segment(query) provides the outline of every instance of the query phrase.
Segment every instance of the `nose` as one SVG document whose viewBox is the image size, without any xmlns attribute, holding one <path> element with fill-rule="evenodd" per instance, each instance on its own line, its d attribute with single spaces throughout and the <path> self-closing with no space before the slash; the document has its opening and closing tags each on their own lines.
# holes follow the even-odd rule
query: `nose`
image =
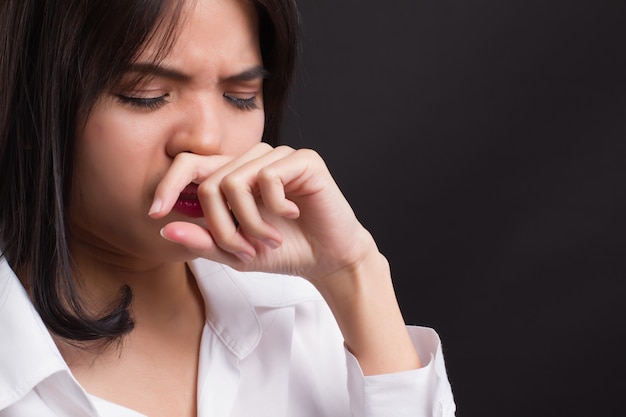
<svg viewBox="0 0 626 417">
<path fill-rule="evenodd" d="M 203 155 L 222 154 L 223 128 L 221 118 L 219 114 L 219 106 L 212 105 L 208 101 L 191 103 L 184 108 L 180 108 L 179 120 L 175 125 L 166 146 L 166 151 L 172 158 L 183 152 L 188 152 Z"/>
</svg>

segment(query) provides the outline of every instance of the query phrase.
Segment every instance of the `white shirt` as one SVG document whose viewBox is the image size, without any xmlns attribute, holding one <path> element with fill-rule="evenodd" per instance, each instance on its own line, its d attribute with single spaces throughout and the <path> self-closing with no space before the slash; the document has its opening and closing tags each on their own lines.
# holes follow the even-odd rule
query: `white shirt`
<svg viewBox="0 0 626 417">
<path fill-rule="evenodd" d="M 198 259 L 190 264 L 206 303 L 207 318 L 202 337 L 197 389 L 199 417 L 301 417 L 454 416 L 455 406 L 445 369 L 439 338 L 432 329 L 409 326 L 414 344 L 425 365 L 422 369 L 391 374 L 364 377 L 357 361 L 344 347 L 342 336 L 330 311 L 321 296 L 308 281 L 296 277 L 256 273 L 241 273 L 214 262 Z M 145 417 L 140 413 L 88 394 L 74 378 L 16 276 L 2 257 L 0 261 L 0 417 L 49 417 L 54 416 Z"/>
</svg>

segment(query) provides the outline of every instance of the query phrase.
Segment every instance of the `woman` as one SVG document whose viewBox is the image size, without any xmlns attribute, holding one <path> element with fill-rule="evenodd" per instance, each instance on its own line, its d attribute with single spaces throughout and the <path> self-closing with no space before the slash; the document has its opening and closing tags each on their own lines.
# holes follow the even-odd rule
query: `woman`
<svg viewBox="0 0 626 417">
<path fill-rule="evenodd" d="M 369 233 L 360 225 L 317 153 L 275 145 L 296 56 L 297 13 L 291 0 L 93 1 L 74 2 L 4 1 L 0 6 L 2 41 L 0 133 L 2 258 L 0 284 L 0 416 L 175 416 L 301 416 L 454 415 L 454 405 L 437 336 L 430 329 L 406 328 L 396 302 L 388 265 Z"/>
</svg>

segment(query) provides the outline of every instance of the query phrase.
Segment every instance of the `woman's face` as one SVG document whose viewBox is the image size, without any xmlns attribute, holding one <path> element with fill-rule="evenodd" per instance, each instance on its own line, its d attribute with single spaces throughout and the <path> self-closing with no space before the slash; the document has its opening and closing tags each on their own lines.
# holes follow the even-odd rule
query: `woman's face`
<svg viewBox="0 0 626 417">
<path fill-rule="evenodd" d="M 181 219 L 192 220 L 183 212 L 174 212 L 159 221 L 148 217 L 156 186 L 179 153 L 188 152 L 203 155 L 240 155 L 261 140 L 264 124 L 262 85 L 263 74 L 256 17 L 253 7 L 243 0 L 200 0 L 188 6 L 182 16 L 178 36 L 169 54 L 155 66 L 150 58 L 150 44 L 125 81 L 131 81 L 136 74 L 145 75 L 139 84 L 129 88 L 121 84 L 101 97 L 89 115 L 85 125 L 78 132 L 75 175 L 70 205 L 71 243 L 74 249 L 87 248 L 91 252 L 108 256 L 168 260 L 184 260 L 190 257 L 183 248 L 159 237 L 159 230 L 168 222 Z"/>
</svg>

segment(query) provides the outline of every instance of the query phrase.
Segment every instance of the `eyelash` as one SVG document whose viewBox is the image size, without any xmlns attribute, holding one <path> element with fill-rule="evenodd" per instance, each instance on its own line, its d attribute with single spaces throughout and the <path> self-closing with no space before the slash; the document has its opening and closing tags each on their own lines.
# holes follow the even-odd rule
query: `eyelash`
<svg viewBox="0 0 626 417">
<path fill-rule="evenodd" d="M 165 94 L 158 97 L 137 97 L 121 95 L 117 95 L 117 97 L 121 102 L 135 107 L 148 109 L 151 110 L 155 110 L 167 103 L 166 99 L 170 94 Z M 235 106 L 238 110 L 249 111 L 254 110 L 259 108 L 257 101 L 255 96 L 248 98 L 241 98 L 225 93 L 222 95 L 227 101 Z"/>
<path fill-rule="evenodd" d="M 256 96 L 248 98 L 241 98 L 225 93 L 224 92 L 223 96 L 226 100 L 232 104 L 240 110 L 248 111 L 258 109 L 259 107 L 257 103 Z"/>
<path fill-rule="evenodd" d="M 170 95 L 165 94 L 158 97 L 147 97 L 149 98 L 141 97 L 136 97 L 121 95 L 117 95 L 117 98 L 123 103 L 128 104 L 135 107 L 148 109 L 153 110 L 157 109 L 167 103 L 166 98 Z"/>
</svg>

